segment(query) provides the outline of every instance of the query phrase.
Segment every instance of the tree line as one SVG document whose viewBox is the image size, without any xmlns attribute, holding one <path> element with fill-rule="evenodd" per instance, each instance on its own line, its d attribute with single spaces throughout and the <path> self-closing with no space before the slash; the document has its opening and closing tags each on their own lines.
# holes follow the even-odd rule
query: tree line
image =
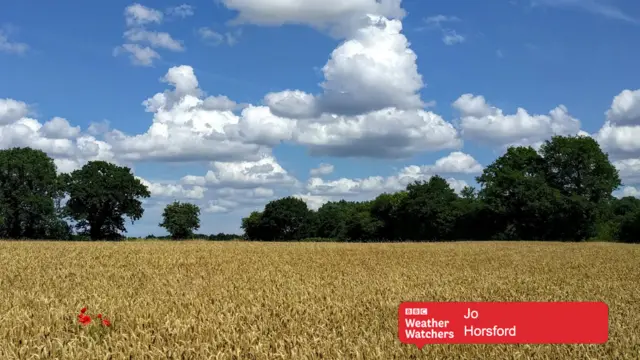
<svg viewBox="0 0 640 360">
<path fill-rule="evenodd" d="M 26 147 L 0 150 L 0 239 L 87 240 L 120 240 L 125 238 L 125 218 L 130 219 L 132 224 L 141 218 L 144 212 L 142 200 L 150 196 L 149 188 L 133 175 L 130 168 L 103 161 L 90 161 L 81 168 L 70 173 L 58 174 L 56 166 L 52 158 L 42 151 Z M 192 233 L 200 227 L 199 217 L 200 209 L 194 204 L 175 202 L 164 208 L 163 220 L 159 225 L 167 230 L 174 239 L 199 237 L 214 240 L 228 240 L 239 236 L 230 234 L 205 235 Z"/>
<path fill-rule="evenodd" d="M 316 211 L 310 210 L 304 201 L 294 197 L 287 197 L 270 202 L 260 211 L 255 211 L 241 221 L 247 239 L 271 241 L 289 241 L 307 238 L 330 239 L 341 241 L 440 241 L 467 240 L 541 240 L 582 241 L 591 239 L 640 243 L 640 200 L 634 197 L 615 198 L 612 193 L 622 185 L 618 172 L 595 140 L 589 137 L 573 136 L 555 136 L 542 144 L 538 151 L 531 147 L 513 146 L 484 169 L 481 175 L 475 178 L 480 188 L 465 187 L 458 196 L 443 177 L 433 176 L 427 181 L 414 181 L 401 191 L 381 194 L 371 201 L 337 201 L 325 203 Z"/>
<path fill-rule="evenodd" d="M 413 181 L 402 191 L 382 194 L 369 201 L 334 201 L 324 204 L 317 210 L 310 210 L 302 199 L 287 197 L 269 202 L 262 211 L 255 211 L 242 220 L 243 238 L 251 240 L 288 241 L 307 239 L 345 241 L 441 241 L 464 240 L 550 240 L 581 241 L 591 239 L 640 243 L 640 200 L 634 197 L 616 198 L 611 194 L 622 185 L 618 172 L 595 140 L 589 137 L 556 136 L 542 144 L 538 151 L 530 147 L 510 147 L 475 179 L 480 188 L 466 187 L 458 195 L 441 176 L 433 176 L 427 181 Z M 150 196 L 149 189 L 133 175 L 130 168 L 103 161 L 90 161 L 81 168 L 70 173 L 58 174 L 53 160 L 42 151 L 29 148 L 0 149 L 0 239 L 41 239 L 64 240 L 75 239 L 110 240 L 124 239 L 126 217 L 133 223 L 141 218 L 144 212 L 142 200 Z M 233 234 L 204 235 L 195 233 L 200 227 L 200 208 L 194 204 L 175 201 L 164 208 L 160 225 L 171 235 L 154 238 L 227 240 L 239 237 Z"/>
</svg>

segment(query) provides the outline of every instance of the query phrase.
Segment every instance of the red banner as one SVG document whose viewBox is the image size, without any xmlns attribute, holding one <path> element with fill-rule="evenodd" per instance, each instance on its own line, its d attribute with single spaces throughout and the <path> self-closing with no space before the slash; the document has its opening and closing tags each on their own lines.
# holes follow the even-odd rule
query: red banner
<svg viewBox="0 0 640 360">
<path fill-rule="evenodd" d="M 399 305 L 398 324 L 398 335 L 401 342 L 416 345 L 420 348 L 428 344 L 600 344 L 608 341 L 608 305 L 602 302 L 405 302 Z"/>
</svg>

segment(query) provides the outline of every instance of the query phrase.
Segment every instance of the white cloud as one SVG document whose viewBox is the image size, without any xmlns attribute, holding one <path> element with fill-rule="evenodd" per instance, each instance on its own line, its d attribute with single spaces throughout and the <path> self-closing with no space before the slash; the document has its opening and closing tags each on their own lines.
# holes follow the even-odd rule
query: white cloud
<svg viewBox="0 0 640 360">
<path fill-rule="evenodd" d="M 629 159 L 614 161 L 613 164 L 619 172 L 620 177 L 624 185 L 635 185 L 640 184 L 640 159 L 636 158 L 631 158 L 633 159 Z"/>
<path fill-rule="evenodd" d="M 418 93 L 423 86 L 422 76 L 418 72 L 416 62 L 417 56 L 409 47 L 408 39 L 401 33 L 402 25 L 399 20 L 389 20 L 378 17 L 368 17 L 368 24 L 355 32 L 353 36 L 339 46 L 333 51 L 329 60 L 322 69 L 325 81 L 320 84 L 323 90 L 322 94 L 315 96 L 298 91 L 286 91 L 280 94 L 268 94 L 265 98 L 265 104 L 272 106 L 273 111 L 279 115 L 295 118 L 301 115 L 318 116 L 323 113 L 346 115 L 355 115 L 391 107 L 402 109 L 419 109 L 425 106 Z"/>
<path fill-rule="evenodd" d="M 129 53 L 131 62 L 135 65 L 142 66 L 152 66 L 154 61 L 161 58 L 160 54 L 152 48 L 161 48 L 176 52 L 180 52 L 185 50 L 182 41 L 174 39 L 169 33 L 149 30 L 146 27 L 151 24 L 160 24 L 163 20 L 163 13 L 158 10 L 146 7 L 138 3 L 126 7 L 124 11 L 127 29 L 122 36 L 129 42 L 117 47 L 113 51 L 113 55 L 117 56 L 123 53 Z M 175 16 L 179 13 L 186 14 L 189 9 L 187 4 L 181 7 L 173 8 L 171 14 Z"/>
<path fill-rule="evenodd" d="M 304 201 L 307 205 L 309 209 L 316 211 L 324 204 L 332 200 L 327 196 L 312 195 L 309 193 L 305 194 L 295 194 L 291 196 L 298 198 Z"/>
<path fill-rule="evenodd" d="M 138 3 L 135 3 L 126 7 L 124 13 L 127 26 L 137 26 L 149 24 L 154 23 L 161 23 L 163 19 L 163 13 L 153 8 L 146 7 Z"/>
<path fill-rule="evenodd" d="M 58 117 L 54 117 L 54 118 L 44 124 L 44 127 L 40 128 L 40 132 L 46 137 L 54 139 L 69 139 L 77 137 L 80 134 L 81 130 L 79 126 L 72 127 L 66 119 Z"/>
<path fill-rule="evenodd" d="M 337 36 L 348 34 L 351 29 L 359 27 L 363 18 L 367 15 L 384 16 L 388 18 L 400 19 L 405 16 L 405 12 L 401 7 L 401 0 L 355 0 L 351 1 L 335 0 L 293 0 L 281 1 L 259 0 L 222 0 L 226 8 L 240 12 L 234 22 L 238 23 L 250 23 L 258 25 L 276 26 L 286 24 L 301 24 L 330 31 Z"/>
<path fill-rule="evenodd" d="M 188 66 L 171 67 L 162 80 L 170 85 L 175 89 L 157 94 L 143 102 L 147 112 L 154 113 L 153 122 L 144 134 L 128 135 L 115 129 L 104 137 L 124 159 L 132 161 L 148 160 L 167 161 L 200 161 L 215 160 L 220 161 L 243 160 L 256 160 L 261 153 L 268 153 L 270 149 L 243 140 L 237 131 L 226 131 L 231 126 L 238 127 L 242 119 L 227 109 L 223 111 L 210 108 L 218 103 L 214 100 L 206 101 L 201 98 L 203 94 L 192 68 Z"/>
<path fill-rule="evenodd" d="M 473 174 L 482 172 L 483 166 L 475 159 L 471 155 L 457 151 L 437 160 L 434 165 L 427 165 L 422 168 L 424 172 L 436 174 L 450 174 L 454 173 L 463 174 Z"/>
<path fill-rule="evenodd" d="M 124 33 L 124 37 L 130 42 L 139 43 L 146 43 L 155 48 L 162 48 L 174 51 L 184 51 L 184 47 L 181 41 L 176 40 L 171 37 L 171 35 L 165 32 L 150 31 L 140 28 L 133 28 L 128 30 Z"/>
<path fill-rule="evenodd" d="M 426 104 L 420 99 L 419 91 L 423 86 L 422 78 L 417 69 L 415 53 L 409 49 L 409 44 L 405 36 L 401 34 L 402 25 L 399 21 L 370 16 L 367 23 L 333 51 L 330 59 L 323 68 L 325 80 L 321 85 L 323 92 L 316 96 L 297 90 L 287 90 L 265 95 L 264 102 L 275 116 L 295 120 L 294 142 L 307 146 L 313 154 L 319 155 L 398 158 L 412 155 L 418 152 L 459 148 L 462 144 L 455 128 L 438 115 L 423 110 Z"/>
<path fill-rule="evenodd" d="M 80 127 L 70 125 L 66 119 L 55 117 L 43 124 L 39 121 L 26 116 L 31 112 L 25 103 L 11 99 L 0 99 L 0 148 L 4 149 L 15 147 L 29 147 L 41 150 L 51 156 L 61 172 L 67 172 L 78 168 L 88 161 L 93 160 L 104 160 L 119 163 L 109 144 L 90 135 L 82 133 Z"/>
<path fill-rule="evenodd" d="M 440 15 L 431 16 L 424 19 L 424 23 L 428 25 L 431 25 L 437 27 L 441 27 L 442 23 L 451 22 L 458 22 L 462 20 L 456 16 L 451 16 L 439 14 Z"/>
<path fill-rule="evenodd" d="M 458 34 L 455 30 L 447 30 L 443 32 L 443 34 L 442 41 L 447 45 L 453 45 L 461 43 L 462 43 L 467 39 L 462 35 Z"/>
<path fill-rule="evenodd" d="M 518 108 L 515 114 L 505 115 L 502 110 L 487 103 L 483 97 L 470 94 L 464 94 L 453 103 L 453 107 L 459 111 L 461 115 L 459 123 L 463 138 L 475 140 L 486 144 L 502 146 L 513 145 L 537 145 L 554 135 L 575 135 L 579 133 L 581 124 L 579 120 L 572 117 L 565 106 L 561 105 L 550 111 L 548 115 L 532 115 L 522 108 Z"/>
<path fill-rule="evenodd" d="M 453 177 L 446 177 L 445 175 L 478 173 L 482 171 L 482 166 L 470 155 L 459 152 L 454 152 L 436 161 L 434 165 L 408 165 L 393 175 L 387 177 L 377 176 L 372 176 L 364 178 L 342 178 L 335 180 L 327 181 L 317 177 L 310 178 L 305 187 L 306 192 L 295 195 L 316 207 L 328 201 L 341 199 L 346 197 L 359 200 L 372 198 L 384 192 L 395 192 L 405 189 L 407 185 L 416 181 L 428 181 L 432 176 L 437 175 L 445 177 L 450 186 L 458 193 L 466 186 L 468 186 L 467 182 Z"/>
<path fill-rule="evenodd" d="M 321 85 L 324 91 L 319 101 L 323 112 L 350 115 L 392 107 L 403 109 L 413 109 L 425 107 L 418 93 L 424 85 L 416 65 L 417 56 L 409 47 L 408 39 L 401 33 L 402 23 L 398 20 L 370 17 L 368 25 L 356 31 L 355 35 L 335 49 L 323 70 L 325 80 Z"/>
<path fill-rule="evenodd" d="M 614 125 L 640 125 L 640 89 L 632 91 L 627 89 L 622 91 L 622 92 L 614 97 L 610 109 L 606 112 L 607 120 Z"/>
<path fill-rule="evenodd" d="M 220 95 L 216 96 L 210 96 L 204 99 L 203 104 L 203 108 L 208 110 L 231 111 L 239 108 L 241 106 L 226 96 Z"/>
<path fill-rule="evenodd" d="M 171 16 L 183 18 L 189 17 L 194 15 L 194 7 L 190 5 L 186 4 L 181 5 L 169 8 L 166 11 L 167 14 Z"/>
<path fill-rule="evenodd" d="M 214 45 L 218 45 L 222 43 L 223 42 L 225 38 L 223 34 L 217 32 L 207 27 L 202 27 L 198 29 L 198 33 L 202 39 Z"/>
<path fill-rule="evenodd" d="M 159 198 L 173 198 L 178 200 L 187 199 L 204 199 L 206 188 L 199 186 L 195 186 L 187 187 L 180 184 L 156 182 L 152 182 L 137 176 L 136 176 L 149 190 L 152 197 Z"/>
<path fill-rule="evenodd" d="M 598 141 L 605 151 L 609 152 L 615 159 L 626 159 L 640 157 L 640 90 L 630 90 L 626 89 L 616 95 L 612 101 L 610 109 L 606 111 L 606 120 L 603 126 L 593 137 Z"/>
<path fill-rule="evenodd" d="M 196 176 L 190 175 L 182 178 L 181 183 L 191 185 L 204 186 L 216 188 L 222 188 L 226 187 L 236 189 L 247 189 L 270 186 L 272 187 L 293 186 L 297 185 L 297 180 L 278 164 L 275 158 L 271 156 L 265 156 L 260 159 L 255 161 L 239 161 L 231 162 L 215 161 L 211 163 L 211 169 L 203 176 Z"/>
<path fill-rule="evenodd" d="M 238 29 L 232 32 L 228 31 L 224 33 L 220 33 L 215 31 L 210 28 L 206 27 L 202 27 L 198 29 L 198 34 L 203 41 L 208 44 L 215 46 L 225 43 L 230 46 L 235 45 L 238 41 L 242 33 L 242 29 Z"/>
<path fill-rule="evenodd" d="M 28 105 L 26 103 L 12 99 L 6 98 L 4 99 L 0 98 L 0 125 L 5 125 L 10 124 L 28 115 L 29 109 Z"/>
<path fill-rule="evenodd" d="M 442 41 L 447 45 L 453 45 L 462 43 L 466 41 L 466 37 L 458 33 L 454 29 L 444 26 L 444 24 L 449 23 L 456 23 L 461 21 L 461 19 L 455 16 L 449 16 L 440 14 L 433 16 L 424 19 L 424 23 L 426 24 L 426 28 L 436 29 L 442 33 Z M 423 27 L 417 29 L 421 30 L 426 29 Z"/>
<path fill-rule="evenodd" d="M 152 66 L 155 59 L 160 59 L 160 55 L 154 50 L 149 47 L 143 47 L 137 44 L 124 44 L 114 49 L 113 54 L 114 56 L 118 56 L 122 53 L 129 53 L 131 62 L 135 65 L 144 66 Z"/>
<path fill-rule="evenodd" d="M 390 108 L 352 117 L 329 115 L 324 116 L 314 121 L 298 121 L 294 138 L 295 142 L 307 146 L 313 155 L 325 155 L 345 157 L 404 158 L 420 152 L 460 148 L 462 143 L 458 136 L 456 129 L 437 114 L 421 110 L 407 111 Z"/>
<path fill-rule="evenodd" d="M 631 186 L 627 186 L 622 189 L 622 190 L 618 192 L 618 196 L 616 196 L 620 198 L 623 197 L 629 197 L 627 196 L 633 197 L 640 198 L 640 189 Z"/>
<path fill-rule="evenodd" d="M 309 195 L 326 197 L 332 199 L 350 198 L 365 199 L 370 199 L 384 192 L 395 192 L 405 189 L 407 185 L 416 181 L 427 181 L 434 175 L 424 171 L 422 166 L 412 165 L 404 168 L 396 174 L 388 177 L 376 176 L 372 176 L 365 178 L 356 178 L 354 179 L 344 178 L 328 181 L 315 177 L 308 180 L 305 188 Z M 455 191 L 459 192 L 468 184 L 464 181 L 449 177 L 446 180 Z"/>
<path fill-rule="evenodd" d="M 321 163 L 317 168 L 314 168 L 310 170 L 310 175 L 313 176 L 319 176 L 331 174 L 334 170 L 334 166 L 330 164 L 325 163 Z"/>
<path fill-rule="evenodd" d="M 12 41 L 9 38 L 9 33 L 0 29 L 0 52 L 10 53 L 17 54 L 22 54 L 29 50 L 30 47 L 25 43 Z"/>
</svg>

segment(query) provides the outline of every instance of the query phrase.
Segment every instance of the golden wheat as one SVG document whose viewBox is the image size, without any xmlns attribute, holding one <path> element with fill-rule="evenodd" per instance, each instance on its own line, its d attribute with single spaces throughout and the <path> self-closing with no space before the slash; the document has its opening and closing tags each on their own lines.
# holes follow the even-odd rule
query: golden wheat
<svg viewBox="0 0 640 360">
<path fill-rule="evenodd" d="M 574 244 L 515 242 L 404 244 L 274 243 L 185 241 L 181 242 L 146 241 L 113 243 L 0 242 L 0 359 L 279 359 L 640 359 L 640 246 L 599 243 Z M 400 343 L 397 336 L 397 308 L 401 301 L 606 301 L 610 308 L 610 339 L 605 345 L 428 345 L 422 350 Z M 81 307 L 108 315 L 114 325 L 105 332 L 91 332 L 79 326 L 76 316 Z"/>
</svg>

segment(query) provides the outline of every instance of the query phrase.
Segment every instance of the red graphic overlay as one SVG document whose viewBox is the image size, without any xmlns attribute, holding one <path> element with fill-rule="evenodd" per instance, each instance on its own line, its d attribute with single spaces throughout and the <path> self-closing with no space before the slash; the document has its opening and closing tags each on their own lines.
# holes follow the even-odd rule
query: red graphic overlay
<svg viewBox="0 0 640 360">
<path fill-rule="evenodd" d="M 405 302 L 399 305 L 398 322 L 398 335 L 401 343 L 414 344 L 420 348 L 428 344 L 600 344 L 608 341 L 608 306 L 603 302 Z"/>
</svg>

